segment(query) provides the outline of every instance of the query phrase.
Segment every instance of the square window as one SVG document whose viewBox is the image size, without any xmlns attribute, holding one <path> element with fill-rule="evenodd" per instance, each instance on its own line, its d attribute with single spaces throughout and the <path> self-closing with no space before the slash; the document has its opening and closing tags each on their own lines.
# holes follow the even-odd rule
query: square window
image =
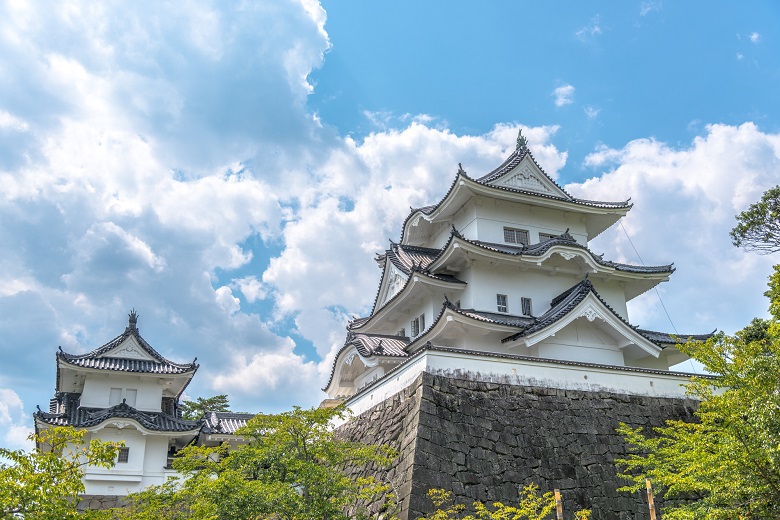
<svg viewBox="0 0 780 520">
<path fill-rule="evenodd" d="M 544 242 L 552 239 L 557 237 L 558 235 L 551 234 L 547 233 L 543 233 L 539 232 L 539 238 L 540 242 Z"/>
<path fill-rule="evenodd" d="M 522 297 L 521 302 L 522 314 L 526 316 L 532 316 L 532 302 L 531 298 Z"/>
<path fill-rule="evenodd" d="M 122 447 L 118 449 L 118 456 L 117 463 L 127 463 L 129 459 L 129 448 L 127 447 Z"/>
<path fill-rule="evenodd" d="M 497 308 L 498 312 L 502 312 L 504 313 L 508 312 L 507 297 L 507 295 L 502 294 L 498 294 L 496 295 L 497 299 Z"/>
<path fill-rule="evenodd" d="M 527 230 L 518 229 L 514 228 L 504 227 L 504 241 L 507 243 L 525 245 L 529 245 L 529 234 Z"/>
<path fill-rule="evenodd" d="M 120 404 L 122 400 L 122 388 L 111 388 L 110 391 L 109 402 L 109 406 L 114 406 Z"/>
</svg>

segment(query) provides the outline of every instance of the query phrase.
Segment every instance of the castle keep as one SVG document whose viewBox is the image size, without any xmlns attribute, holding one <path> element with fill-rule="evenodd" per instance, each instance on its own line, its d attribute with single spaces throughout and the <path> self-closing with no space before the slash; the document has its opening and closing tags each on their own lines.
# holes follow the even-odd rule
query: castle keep
<svg viewBox="0 0 780 520">
<path fill-rule="evenodd" d="M 402 452 L 398 462 L 385 476 L 395 484 L 404 518 L 413 518 L 431 508 L 424 494 L 433 486 L 453 491 L 461 501 L 488 500 L 516 501 L 518 488 L 535 481 L 545 489 L 561 488 L 568 511 L 591 506 L 595 518 L 632 518 L 642 510 L 641 498 L 618 494 L 613 460 L 627 449 L 614 430 L 618 423 L 652 426 L 674 418 L 690 419 L 696 404 L 686 398 L 683 386 L 690 375 L 669 370 L 688 358 L 675 347 L 678 341 L 706 339 L 709 335 L 674 335 L 637 328 L 630 322 L 626 303 L 670 278 L 673 265 L 645 266 L 613 262 L 589 250 L 588 243 L 631 210 L 629 201 L 595 201 L 573 198 L 538 165 L 521 134 L 515 150 L 498 168 L 474 178 L 460 167 L 447 194 L 436 204 L 412 210 L 403 225 L 401 239 L 376 258 L 382 273 L 371 315 L 350 322 L 344 347 L 338 353 L 326 388 L 330 402 L 344 402 L 358 417 L 342 427 L 345 434 L 364 441 L 389 443 Z"/>
</svg>

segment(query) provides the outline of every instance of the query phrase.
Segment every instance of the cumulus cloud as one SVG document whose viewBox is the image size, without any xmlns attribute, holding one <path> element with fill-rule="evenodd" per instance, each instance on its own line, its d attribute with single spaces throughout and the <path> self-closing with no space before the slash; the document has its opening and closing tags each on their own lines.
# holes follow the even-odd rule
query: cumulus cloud
<svg viewBox="0 0 780 520">
<path fill-rule="evenodd" d="M 553 92 L 553 95 L 555 99 L 555 106 L 560 107 L 570 104 L 574 102 L 575 87 L 569 84 L 568 84 L 555 88 Z"/>
<path fill-rule="evenodd" d="M 189 390 L 195 395 L 209 395 L 210 376 L 221 372 L 232 362 L 219 353 L 225 349 L 275 352 L 296 359 L 295 354 L 279 349 L 290 341 L 270 331 L 255 309 L 242 309 L 230 282 L 255 260 L 254 243 L 281 248 L 281 232 L 298 184 L 312 182 L 311 164 L 339 138 L 307 112 L 308 74 L 320 64 L 330 44 L 324 30 L 325 12 L 316 1 L 233 4 L 154 5 L 69 3 L 52 5 L 12 2 L 0 4 L 4 30 L 0 45 L 0 67 L 8 81 L 0 82 L 0 231 L 6 246 L 0 252 L 0 310 L 5 318 L 0 323 L 0 383 L 35 403 L 47 403 L 54 377 L 53 354 L 58 344 L 75 353 L 94 349 L 123 331 L 130 307 L 138 308 L 142 333 L 163 355 L 180 362 L 198 356 L 202 367 Z M 260 298 L 261 288 L 243 284 L 247 301 Z M 0 436 L 9 434 L 17 423 L 6 420 L 0 427 Z"/>
<path fill-rule="evenodd" d="M 24 411 L 24 407 L 21 399 L 17 393 L 10 389 L 6 388 L 0 388 L 0 427 L 3 431 L 2 442 L 1 446 L 10 449 L 29 449 L 33 448 L 33 443 L 26 439 L 33 431 L 27 423 Z"/>
<path fill-rule="evenodd" d="M 594 247 L 621 261 L 638 262 L 638 258 L 625 234 L 625 230 L 647 264 L 661 264 L 674 261 L 677 269 L 670 282 L 661 285 L 660 293 L 672 317 L 674 325 L 681 332 L 705 332 L 717 328 L 732 332 L 746 325 L 752 316 L 765 316 L 767 303 L 762 297 L 773 259 L 740 251 L 731 244 L 728 232 L 735 224 L 734 216 L 760 197 L 763 191 L 775 185 L 780 164 L 780 135 L 761 132 L 753 123 L 737 126 L 711 125 L 687 147 L 675 147 L 650 139 L 635 140 L 618 149 L 602 147 L 587 157 L 585 165 L 607 171 L 582 183 L 566 186 L 574 195 L 601 200 L 619 200 L 631 197 L 634 207 L 620 226 L 614 226 L 595 241 Z M 654 292 L 648 292 L 630 306 L 633 323 L 670 330 L 670 326 Z"/>
<path fill-rule="evenodd" d="M 759 33 L 757 32 L 752 32 L 749 36 L 750 41 L 753 43 L 757 43 L 760 41 L 761 37 Z"/>
</svg>

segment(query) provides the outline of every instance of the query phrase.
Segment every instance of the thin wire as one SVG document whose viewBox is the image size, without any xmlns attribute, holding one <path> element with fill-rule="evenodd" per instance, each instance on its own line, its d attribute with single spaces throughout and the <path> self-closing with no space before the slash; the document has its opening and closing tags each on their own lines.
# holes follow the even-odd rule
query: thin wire
<svg viewBox="0 0 780 520">
<path fill-rule="evenodd" d="M 675 333 L 675 335 L 680 336 L 662 299 L 656 285 L 654 290 L 665 313 Z M 623 230 L 625 235 L 634 251 L 636 255 L 639 259 L 641 264 L 644 266 L 646 265 L 640 255 L 637 249 L 633 243 L 623 224 L 622 220 L 619 221 L 622 230 Z M 695 366 L 690 358 L 688 359 L 694 372 L 697 373 Z"/>
</svg>

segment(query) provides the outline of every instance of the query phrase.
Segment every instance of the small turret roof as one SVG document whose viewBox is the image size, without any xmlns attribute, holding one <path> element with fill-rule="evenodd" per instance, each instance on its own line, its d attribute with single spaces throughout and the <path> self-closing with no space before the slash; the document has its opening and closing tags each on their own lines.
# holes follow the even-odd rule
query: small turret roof
<svg viewBox="0 0 780 520">
<path fill-rule="evenodd" d="M 201 431 L 206 434 L 235 434 L 237 430 L 246 426 L 249 420 L 253 418 L 255 414 L 250 413 L 206 411 L 202 420 L 203 424 Z"/>
<path fill-rule="evenodd" d="M 93 351 L 81 355 L 66 353 L 60 348 L 56 355 L 58 366 L 62 363 L 76 367 L 103 370 L 140 373 L 167 374 L 182 374 L 196 371 L 198 367 L 195 361 L 188 363 L 176 363 L 167 359 L 160 354 L 145 340 L 141 336 L 137 326 L 138 316 L 133 309 L 129 315 L 129 324 L 123 333 Z"/>
</svg>

